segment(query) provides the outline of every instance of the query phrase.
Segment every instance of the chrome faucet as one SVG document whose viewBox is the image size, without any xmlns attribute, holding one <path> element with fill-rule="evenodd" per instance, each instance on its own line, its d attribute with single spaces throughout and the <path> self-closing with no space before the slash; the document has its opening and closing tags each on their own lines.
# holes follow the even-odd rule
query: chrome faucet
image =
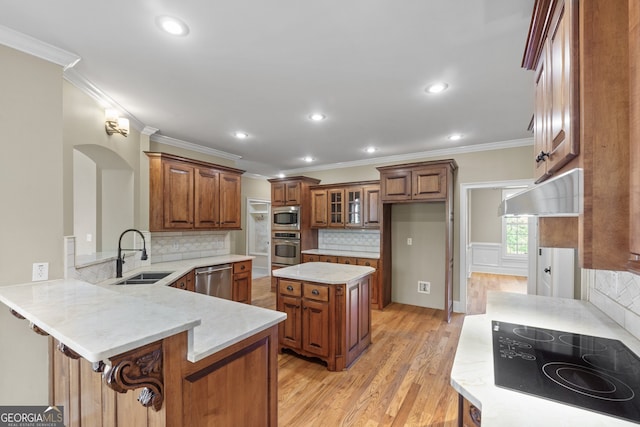
<svg viewBox="0 0 640 427">
<path fill-rule="evenodd" d="M 118 244 L 118 249 L 116 263 L 116 278 L 122 278 L 122 267 L 125 262 L 124 259 L 124 254 L 122 254 L 122 250 L 129 250 L 142 251 L 141 260 L 147 260 L 148 258 L 146 250 L 146 243 L 145 238 L 142 232 L 136 229 L 128 229 L 121 233 Z M 121 242 L 122 238 L 126 233 L 131 231 L 136 232 L 142 237 L 143 243 L 143 249 L 125 249 L 121 248 Z"/>
</svg>

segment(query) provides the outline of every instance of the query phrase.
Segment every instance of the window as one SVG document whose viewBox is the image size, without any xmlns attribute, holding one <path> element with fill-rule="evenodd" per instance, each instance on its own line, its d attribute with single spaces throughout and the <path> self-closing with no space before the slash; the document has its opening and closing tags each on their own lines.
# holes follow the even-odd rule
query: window
<svg viewBox="0 0 640 427">
<path fill-rule="evenodd" d="M 505 245 L 505 255 L 509 256 L 526 255 L 528 254 L 528 217 L 517 216 L 519 217 L 505 217 L 503 220 L 503 229 Z"/>
<path fill-rule="evenodd" d="M 503 248 L 504 256 L 515 257 L 524 257 L 528 255 L 529 218 L 525 216 L 513 216 L 509 217 L 502 217 Z M 503 190 L 503 199 L 522 190 L 523 189 L 509 189 L 507 190 Z"/>
</svg>

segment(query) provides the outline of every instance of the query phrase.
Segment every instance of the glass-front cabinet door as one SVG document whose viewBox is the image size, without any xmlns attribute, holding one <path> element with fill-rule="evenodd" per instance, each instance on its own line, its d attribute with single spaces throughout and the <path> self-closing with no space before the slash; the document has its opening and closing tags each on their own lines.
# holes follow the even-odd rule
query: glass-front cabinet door
<svg viewBox="0 0 640 427">
<path fill-rule="evenodd" d="M 345 207 L 344 200 L 345 191 L 342 189 L 337 189 L 333 190 L 329 190 L 329 227 L 336 226 L 343 227 L 345 223 L 344 216 L 344 211 Z"/>
<path fill-rule="evenodd" d="M 346 189 L 346 220 L 345 225 L 351 227 L 363 227 L 363 205 L 362 201 L 363 195 L 362 187 L 355 187 Z"/>
</svg>

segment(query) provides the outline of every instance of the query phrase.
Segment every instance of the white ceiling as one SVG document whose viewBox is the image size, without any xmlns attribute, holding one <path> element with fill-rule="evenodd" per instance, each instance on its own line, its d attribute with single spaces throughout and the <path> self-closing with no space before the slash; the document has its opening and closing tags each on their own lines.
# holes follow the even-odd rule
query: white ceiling
<svg viewBox="0 0 640 427">
<path fill-rule="evenodd" d="M 282 171 L 291 172 L 338 163 L 483 144 L 514 141 L 532 137 L 527 128 L 533 112 L 533 74 L 519 68 L 534 0 L 326 0 L 315 2 L 300 0 L 213 0 L 209 1 L 115 0 L 105 1 L 39 0 L 0 0 L 0 24 L 75 54 L 82 59 L 72 68 L 144 125 L 159 129 L 158 134 L 241 156 L 238 166 L 251 172 L 271 176 Z M 158 15 L 174 15 L 188 24 L 191 33 L 184 38 L 161 33 L 154 21 Z M 439 80 L 447 81 L 450 89 L 439 95 L 424 94 L 426 84 Z M 312 123 L 307 116 L 317 110 L 329 116 L 323 123 Z M 250 133 L 250 139 L 236 140 L 231 134 L 238 129 Z M 446 137 L 455 132 L 464 134 L 463 140 L 452 142 Z M 372 155 L 363 151 L 371 144 L 380 150 Z M 308 155 L 317 159 L 309 165 L 301 159 Z"/>
</svg>

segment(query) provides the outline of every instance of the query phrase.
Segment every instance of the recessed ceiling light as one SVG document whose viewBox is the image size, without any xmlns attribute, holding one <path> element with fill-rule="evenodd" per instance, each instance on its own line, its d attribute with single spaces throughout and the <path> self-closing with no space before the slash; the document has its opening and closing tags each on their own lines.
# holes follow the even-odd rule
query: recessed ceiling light
<svg viewBox="0 0 640 427">
<path fill-rule="evenodd" d="M 374 147 L 368 147 L 364 150 L 368 153 L 373 153 L 377 151 L 378 150 Z"/>
<path fill-rule="evenodd" d="M 279 173 L 278 176 L 280 178 L 284 178 L 286 175 L 283 173 Z"/>
<path fill-rule="evenodd" d="M 240 131 L 237 131 L 233 134 L 235 138 L 240 139 L 246 139 L 249 137 L 248 133 Z"/>
<path fill-rule="evenodd" d="M 309 117 L 312 121 L 316 121 L 317 122 L 322 121 L 326 119 L 326 115 L 319 113 L 312 113 L 314 114 L 310 114 Z"/>
<path fill-rule="evenodd" d="M 176 18 L 168 16 L 158 16 L 156 20 L 157 25 L 164 31 L 172 35 L 179 36 L 184 36 L 188 34 L 189 30 L 188 26 L 180 20 Z"/>
<path fill-rule="evenodd" d="M 455 141 L 459 140 L 463 138 L 463 135 L 461 134 L 452 134 L 447 138 L 450 140 Z"/>
<path fill-rule="evenodd" d="M 448 84 L 447 84 L 443 82 L 437 82 L 428 86 L 425 90 L 427 93 L 431 93 L 434 94 L 442 92 L 448 88 Z"/>
<path fill-rule="evenodd" d="M 303 158 L 304 161 L 310 163 L 308 162 L 312 162 L 314 159 L 314 158 L 310 156 L 307 156 Z"/>
</svg>

